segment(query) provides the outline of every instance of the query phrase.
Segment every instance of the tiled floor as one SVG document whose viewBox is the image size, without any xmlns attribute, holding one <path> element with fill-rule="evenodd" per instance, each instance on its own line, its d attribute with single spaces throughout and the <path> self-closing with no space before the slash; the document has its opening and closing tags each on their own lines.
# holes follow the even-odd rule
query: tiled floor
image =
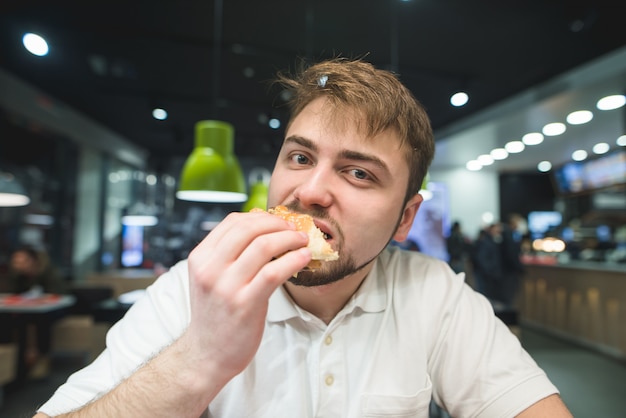
<svg viewBox="0 0 626 418">
<path fill-rule="evenodd" d="M 620 418 L 626 416 L 626 363 L 611 358 L 585 348 L 574 345 L 535 330 L 523 327 L 521 336 L 523 344 L 561 391 L 561 395 L 573 414 L 577 418 Z M 80 365 L 77 358 L 55 358 L 51 375 L 44 380 L 29 382 L 19 387 L 9 388 L 5 391 L 4 402 L 0 409 L 0 418 L 31 418 L 36 407 L 50 396 L 56 387 L 62 383 L 70 373 Z"/>
</svg>

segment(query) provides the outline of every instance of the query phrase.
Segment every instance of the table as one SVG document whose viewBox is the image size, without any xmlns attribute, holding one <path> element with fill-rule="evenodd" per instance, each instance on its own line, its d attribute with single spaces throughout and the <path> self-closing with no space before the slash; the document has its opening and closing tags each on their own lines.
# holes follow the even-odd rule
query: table
<svg viewBox="0 0 626 418">
<path fill-rule="evenodd" d="M 17 294 L 0 294 L 0 314 L 4 313 L 11 314 L 42 314 L 70 307 L 75 303 L 75 297 L 71 295 L 46 294 L 36 297 L 27 297 Z"/>
<path fill-rule="evenodd" d="M 27 329 L 30 324 L 34 324 L 40 332 L 38 338 L 42 338 L 44 345 L 49 345 L 50 339 L 50 328 L 55 321 L 66 315 L 70 308 L 75 302 L 75 297 L 71 295 L 43 294 L 38 296 L 26 296 L 22 294 L 10 294 L 2 293 L 0 297 L 0 342 L 16 343 L 18 347 L 17 354 L 17 381 L 22 380 L 27 372 L 24 357 L 26 347 Z"/>
</svg>

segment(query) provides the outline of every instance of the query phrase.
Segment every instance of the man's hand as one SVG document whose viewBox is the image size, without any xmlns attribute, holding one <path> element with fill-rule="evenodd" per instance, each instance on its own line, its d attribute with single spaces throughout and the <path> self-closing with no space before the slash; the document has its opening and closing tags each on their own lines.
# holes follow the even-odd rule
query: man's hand
<svg viewBox="0 0 626 418">
<path fill-rule="evenodd" d="M 252 359 L 257 350 L 263 333 L 269 297 L 282 284 L 295 273 L 305 267 L 312 257 L 307 247 L 308 236 L 302 232 L 296 232 L 294 226 L 279 218 L 265 213 L 232 213 L 209 234 L 189 255 L 189 267 L 191 302 L 191 321 L 185 337 L 199 362 L 196 367 L 208 366 L 216 369 L 224 383 L 243 370 Z"/>
</svg>

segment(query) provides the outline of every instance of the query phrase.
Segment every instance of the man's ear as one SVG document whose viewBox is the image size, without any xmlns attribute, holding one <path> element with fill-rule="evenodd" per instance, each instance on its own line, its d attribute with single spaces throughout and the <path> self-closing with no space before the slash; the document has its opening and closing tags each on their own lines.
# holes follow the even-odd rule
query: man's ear
<svg viewBox="0 0 626 418">
<path fill-rule="evenodd" d="M 399 224 L 393 237 L 393 239 L 399 242 L 405 241 L 411 228 L 413 224 L 414 219 L 418 210 L 420 206 L 423 201 L 423 197 L 418 192 L 405 204 Z"/>
</svg>

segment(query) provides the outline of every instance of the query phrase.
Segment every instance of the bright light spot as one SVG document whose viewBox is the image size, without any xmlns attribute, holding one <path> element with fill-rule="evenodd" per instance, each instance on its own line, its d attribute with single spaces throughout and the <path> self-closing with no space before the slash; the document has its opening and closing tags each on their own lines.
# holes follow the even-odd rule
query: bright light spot
<svg viewBox="0 0 626 418">
<path fill-rule="evenodd" d="M 490 165 L 494 163 L 494 160 L 492 156 L 488 154 L 483 154 L 479 156 L 478 155 L 477 159 L 480 164 L 484 166 Z"/>
<path fill-rule="evenodd" d="M 541 172 L 547 172 L 551 170 L 552 166 L 552 164 L 548 161 L 542 161 L 537 165 L 537 169 Z"/>
<path fill-rule="evenodd" d="M 568 123 L 574 125 L 578 125 L 586 123 L 593 119 L 593 112 L 585 110 L 579 110 L 581 111 L 576 111 L 569 114 L 566 119 Z"/>
<path fill-rule="evenodd" d="M 34 55 L 39 56 L 44 56 L 48 54 L 49 48 L 47 43 L 44 38 L 36 34 L 32 33 L 27 33 L 23 36 L 22 41 L 24 46 L 28 51 Z"/>
<path fill-rule="evenodd" d="M 146 176 L 146 183 L 150 185 L 155 185 L 157 182 L 157 178 L 154 174 L 150 174 Z"/>
<path fill-rule="evenodd" d="M 542 239 L 537 239 L 533 241 L 532 246 L 535 251 L 552 252 L 563 252 L 565 249 L 565 244 L 561 239 L 550 237 Z"/>
<path fill-rule="evenodd" d="M 503 148 L 494 148 L 490 153 L 490 154 L 494 160 L 503 160 L 507 158 L 509 154 L 507 150 Z"/>
<path fill-rule="evenodd" d="M 495 218 L 492 212 L 485 212 L 481 215 L 481 219 L 483 223 L 488 225 L 493 223 Z"/>
<path fill-rule="evenodd" d="M 616 141 L 616 144 L 619 146 L 626 146 L 626 135 L 621 135 L 623 136 L 618 137 Z"/>
<path fill-rule="evenodd" d="M 531 132 L 533 133 L 528 133 L 523 136 L 522 138 L 522 142 L 526 145 L 530 146 L 535 145 L 537 145 L 543 142 L 544 138 L 543 134 L 542 134 L 538 132 Z"/>
<path fill-rule="evenodd" d="M 517 141 L 511 141 L 506 144 L 505 145 L 505 150 L 509 153 L 517 153 L 522 152 L 525 148 L 525 146 L 523 142 L 519 141 L 515 140 Z"/>
<path fill-rule="evenodd" d="M 471 160 L 466 163 L 466 169 L 470 170 L 471 171 L 477 171 L 481 169 L 482 167 L 482 166 L 479 161 L 475 160 Z"/>
<path fill-rule="evenodd" d="M 610 95 L 612 96 L 607 96 L 601 99 L 597 103 L 597 108 L 600 110 L 611 110 L 616 109 L 622 107 L 626 104 L 626 96 L 622 95 Z"/>
<path fill-rule="evenodd" d="M 451 96 L 450 101 L 450 102 L 453 106 L 458 107 L 465 105 L 468 101 L 469 99 L 468 95 L 464 92 L 458 92 Z"/>
<path fill-rule="evenodd" d="M 418 192 L 422 197 L 423 199 L 424 202 L 433 198 L 433 192 L 427 189 L 423 189 Z"/>
<path fill-rule="evenodd" d="M 152 117 L 158 120 L 163 120 L 167 119 L 168 115 L 167 111 L 161 108 L 156 108 L 152 110 Z"/>
<path fill-rule="evenodd" d="M 584 150 L 577 150 L 572 153 L 572 159 L 576 161 L 582 161 L 586 159 L 588 155 L 588 153 Z"/>
<path fill-rule="evenodd" d="M 277 129 L 280 128 L 281 124 L 279 120 L 275 118 L 271 118 L 268 123 L 269 127 L 273 129 Z"/>
<path fill-rule="evenodd" d="M 544 126 L 542 130 L 543 134 L 547 136 L 555 136 L 563 134 L 566 130 L 566 125 L 562 123 L 558 122 L 554 123 L 551 123 Z"/>
<path fill-rule="evenodd" d="M 601 142 L 603 143 L 598 143 L 593 146 L 592 151 L 596 154 L 604 154 L 608 152 L 610 148 L 609 144 L 607 143 Z"/>
</svg>

